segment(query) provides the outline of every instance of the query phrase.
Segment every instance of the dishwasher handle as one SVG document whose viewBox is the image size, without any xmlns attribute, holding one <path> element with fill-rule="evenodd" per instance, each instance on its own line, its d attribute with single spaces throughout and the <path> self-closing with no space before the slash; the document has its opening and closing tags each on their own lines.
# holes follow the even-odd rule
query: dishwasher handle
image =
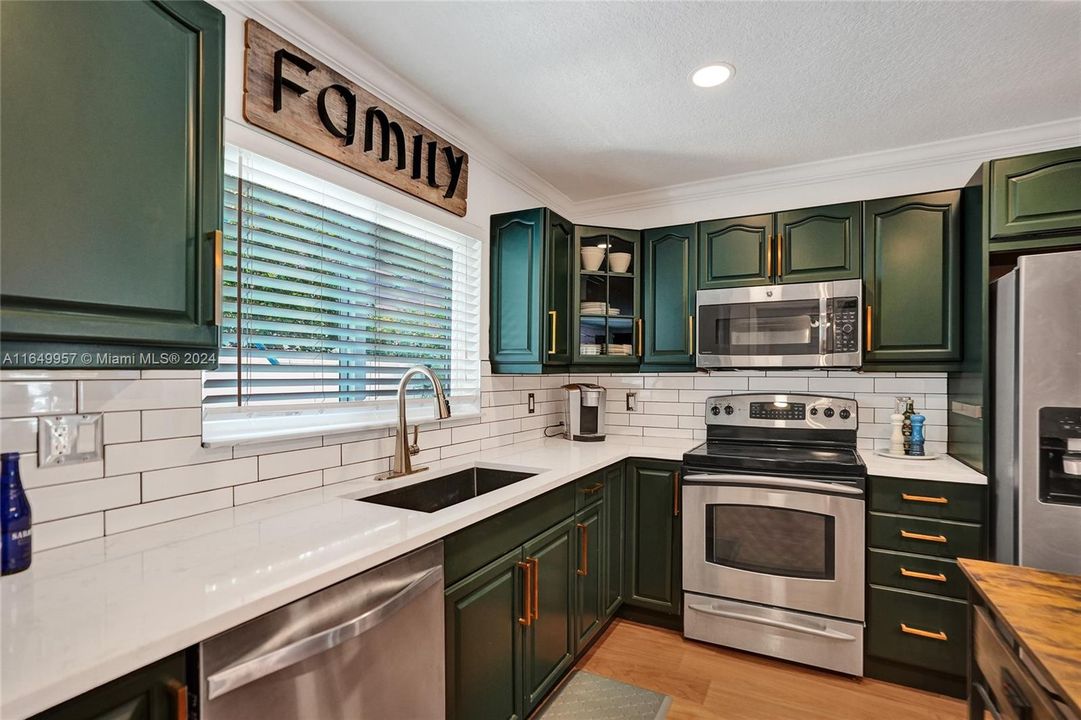
<svg viewBox="0 0 1081 720">
<path fill-rule="evenodd" d="M 408 604 L 423 592 L 443 581 L 443 568 L 439 566 L 428 570 L 380 605 L 370 609 L 350 620 L 260 656 L 240 662 L 207 677 L 207 697 L 211 700 L 273 673 L 334 648 L 346 641 L 358 637 L 376 626 Z"/>
</svg>

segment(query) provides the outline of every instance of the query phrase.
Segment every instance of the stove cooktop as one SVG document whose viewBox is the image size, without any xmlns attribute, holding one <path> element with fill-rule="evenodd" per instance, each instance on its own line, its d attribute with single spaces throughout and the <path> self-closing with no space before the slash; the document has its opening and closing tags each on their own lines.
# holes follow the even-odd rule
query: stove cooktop
<svg viewBox="0 0 1081 720">
<path fill-rule="evenodd" d="M 866 476 L 866 468 L 854 448 L 821 446 L 805 444 L 778 444 L 766 442 L 750 442 L 713 440 L 705 443 L 685 453 L 683 461 L 687 466 L 704 471 L 781 475 L 789 477 L 830 477 L 860 479 Z"/>
</svg>

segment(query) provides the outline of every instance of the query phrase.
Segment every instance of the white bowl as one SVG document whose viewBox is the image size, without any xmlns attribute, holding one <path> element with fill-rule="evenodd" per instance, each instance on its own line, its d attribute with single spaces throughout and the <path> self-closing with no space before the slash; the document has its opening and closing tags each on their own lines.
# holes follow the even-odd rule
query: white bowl
<svg viewBox="0 0 1081 720">
<path fill-rule="evenodd" d="M 622 273 L 627 272 L 630 266 L 633 254 L 629 253 L 618 252 L 609 254 L 609 270 L 613 272 Z"/>
<path fill-rule="evenodd" d="M 582 265 L 584 270 L 591 271 L 598 271 L 604 259 L 605 251 L 603 248 L 583 248 L 581 251 Z"/>
</svg>

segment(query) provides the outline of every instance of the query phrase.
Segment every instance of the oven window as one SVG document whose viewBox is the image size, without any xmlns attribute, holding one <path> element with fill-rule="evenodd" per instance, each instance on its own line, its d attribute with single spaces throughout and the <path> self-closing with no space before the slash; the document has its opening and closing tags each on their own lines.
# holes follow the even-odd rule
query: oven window
<svg viewBox="0 0 1081 720">
<path fill-rule="evenodd" d="M 698 321 L 700 325 L 700 350 L 709 354 L 735 356 L 820 355 L 822 334 L 820 302 L 818 298 L 806 300 L 779 301 L 739 304 L 704 305 L 700 308 Z"/>
<path fill-rule="evenodd" d="M 706 560 L 711 563 L 764 574 L 800 578 L 834 580 L 835 519 L 831 516 L 799 510 L 753 505 L 724 504 L 708 504 L 706 508 Z"/>
</svg>

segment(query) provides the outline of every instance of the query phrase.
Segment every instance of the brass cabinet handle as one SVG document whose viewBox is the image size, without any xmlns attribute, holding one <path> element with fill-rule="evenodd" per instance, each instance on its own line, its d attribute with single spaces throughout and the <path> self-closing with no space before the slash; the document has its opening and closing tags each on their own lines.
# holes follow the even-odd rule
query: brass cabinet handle
<svg viewBox="0 0 1081 720">
<path fill-rule="evenodd" d="M 532 619 L 539 619 L 539 559 L 533 557 L 526 559 L 532 564 L 532 587 L 533 591 L 532 606 Z"/>
<path fill-rule="evenodd" d="M 176 680 L 170 680 L 167 684 L 167 688 L 172 697 L 175 720 L 188 720 L 188 706 L 189 702 L 187 685 L 183 684 Z"/>
<path fill-rule="evenodd" d="M 905 623 L 901 623 L 900 628 L 902 632 L 920 637 L 942 641 L 947 641 L 948 637 L 946 633 L 942 631 L 935 632 L 909 627 Z"/>
<path fill-rule="evenodd" d="M 548 314 L 549 314 L 551 322 L 551 330 L 550 347 L 548 351 L 549 356 L 557 353 L 557 342 L 556 338 L 557 334 L 557 310 L 550 310 Z"/>
<path fill-rule="evenodd" d="M 673 486 L 674 490 L 673 497 L 673 515 L 678 517 L 680 510 L 680 505 L 679 501 L 680 497 L 680 471 L 673 472 Z"/>
<path fill-rule="evenodd" d="M 767 278 L 772 277 L 772 259 L 773 239 L 773 235 L 769 234 L 767 239 L 766 258 L 766 274 Z"/>
<path fill-rule="evenodd" d="M 900 567 L 900 574 L 905 577 L 934 581 L 943 583 L 947 581 L 946 575 L 942 573 L 928 573 L 909 570 L 903 567 Z"/>
<path fill-rule="evenodd" d="M 778 233 L 777 240 L 777 276 L 779 280 L 783 274 L 783 233 Z"/>
<path fill-rule="evenodd" d="M 530 608 L 530 604 L 532 596 L 531 587 L 532 564 L 528 562 L 517 562 L 517 567 L 521 569 L 523 573 L 523 598 L 522 602 L 523 616 L 518 618 L 519 624 L 528 627 L 532 622 L 532 612 Z"/>
<path fill-rule="evenodd" d="M 872 306 L 867 303 L 866 308 L 865 339 L 865 348 L 869 353 L 872 349 Z"/>
<path fill-rule="evenodd" d="M 901 494 L 902 500 L 916 502 L 939 504 L 948 504 L 949 500 L 945 497 L 941 496 L 937 497 L 928 496 L 914 495 L 902 492 Z"/>
<path fill-rule="evenodd" d="M 636 321 L 638 333 L 637 331 L 637 355 L 641 358 L 644 354 L 644 340 L 643 319 L 639 317 Z"/>
<path fill-rule="evenodd" d="M 589 487 L 585 488 L 581 488 L 580 491 L 585 494 L 593 494 L 603 489 L 604 485 L 603 481 L 600 481 Z"/>
<path fill-rule="evenodd" d="M 221 230 L 216 230 L 209 234 L 213 244 L 214 280 L 214 308 L 213 321 L 215 325 L 220 327 L 223 323 L 223 234 Z M 241 288 L 237 288 L 238 294 Z"/>
<path fill-rule="evenodd" d="M 688 315 L 688 340 L 689 350 L 688 354 L 693 356 L 695 347 L 694 336 L 694 315 Z"/>
<path fill-rule="evenodd" d="M 576 571 L 577 575 L 582 576 L 588 576 L 588 526 L 579 522 L 576 526 L 579 530 L 581 547 L 579 567 Z"/>
<path fill-rule="evenodd" d="M 940 543 L 947 543 L 947 537 L 943 535 L 932 535 L 912 532 L 904 530 L 900 530 L 900 534 L 901 538 Z"/>
</svg>

